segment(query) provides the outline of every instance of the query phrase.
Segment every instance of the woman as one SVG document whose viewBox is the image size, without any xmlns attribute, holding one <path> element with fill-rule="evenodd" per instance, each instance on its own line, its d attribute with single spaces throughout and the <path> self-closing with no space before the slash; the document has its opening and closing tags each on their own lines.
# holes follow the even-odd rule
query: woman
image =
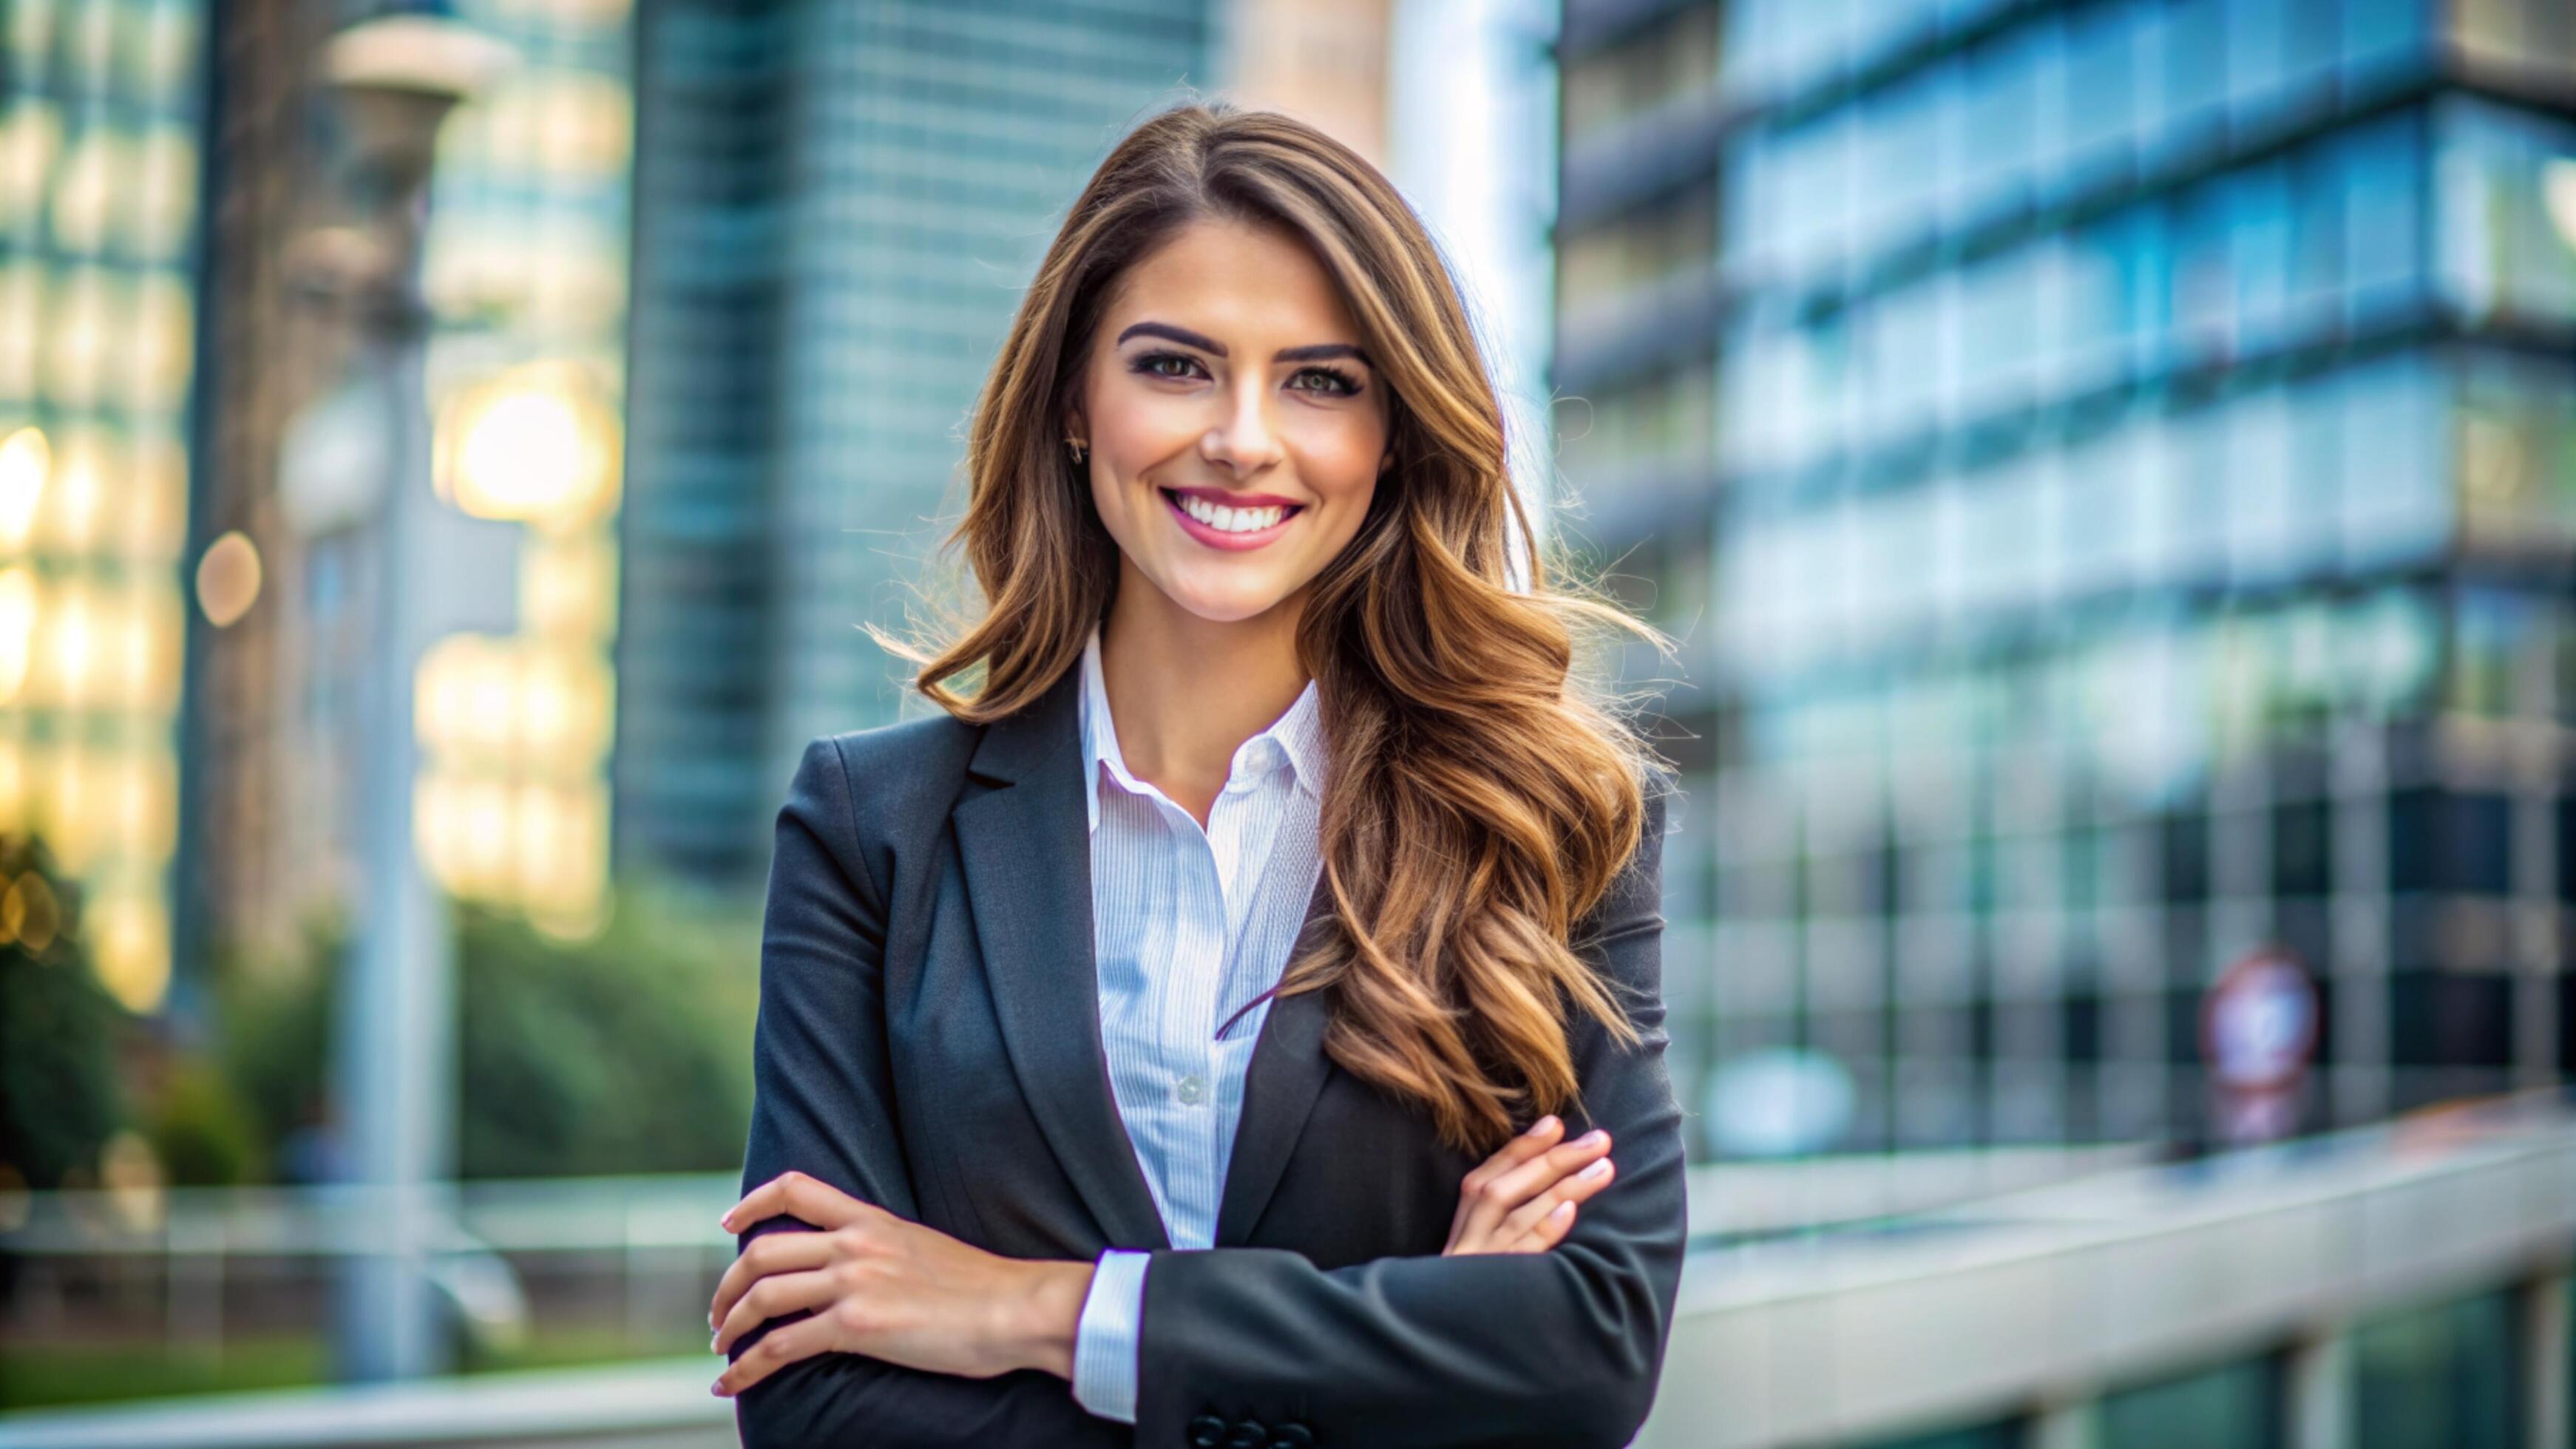
<svg viewBox="0 0 2576 1449">
<path fill-rule="evenodd" d="M 939 715 L 810 743 L 781 812 L 768 899 L 745 1197 L 724 1220 L 743 1240 L 709 1315 L 746 1445 L 1246 1445 L 1625 1444 L 1649 1408 L 1677 1288 L 1685 1219 L 1679 1116 L 1662 1061 L 1659 884 L 1663 775 L 1627 724 L 1569 677 L 1576 627 L 1634 624 L 1603 603 L 1549 586 L 1506 473 L 1499 411 L 1454 287 L 1416 217 L 1366 161 L 1300 122 L 1217 103 L 1167 110 L 1124 139 L 1080 196 L 1031 285 L 972 420 L 963 539 L 987 612 L 941 652 L 905 650 Z"/>
</svg>

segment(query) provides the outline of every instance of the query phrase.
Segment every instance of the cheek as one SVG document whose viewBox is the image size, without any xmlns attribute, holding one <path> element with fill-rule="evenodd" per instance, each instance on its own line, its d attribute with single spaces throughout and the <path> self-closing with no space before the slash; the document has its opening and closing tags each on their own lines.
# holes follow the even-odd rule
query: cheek
<svg viewBox="0 0 2576 1449">
<path fill-rule="evenodd" d="M 1296 442 L 1301 480 L 1336 512 L 1364 513 L 1380 477 L 1379 464 L 1388 440 L 1383 426 L 1348 417 L 1318 419 Z"/>
</svg>

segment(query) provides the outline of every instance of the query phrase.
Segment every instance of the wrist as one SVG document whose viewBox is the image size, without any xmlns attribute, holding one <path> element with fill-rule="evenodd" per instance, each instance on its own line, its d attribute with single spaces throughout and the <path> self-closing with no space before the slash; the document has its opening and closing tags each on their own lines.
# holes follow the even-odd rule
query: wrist
<svg viewBox="0 0 2576 1449">
<path fill-rule="evenodd" d="M 1011 1329 L 1013 1364 L 1019 1367 L 1033 1367 L 1071 1381 L 1081 1313 L 1095 1272 L 1091 1261 L 1025 1261 Z"/>
</svg>

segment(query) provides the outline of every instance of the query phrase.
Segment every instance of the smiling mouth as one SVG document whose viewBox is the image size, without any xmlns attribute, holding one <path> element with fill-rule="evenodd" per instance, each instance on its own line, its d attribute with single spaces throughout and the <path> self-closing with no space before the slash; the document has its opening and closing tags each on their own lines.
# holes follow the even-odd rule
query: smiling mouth
<svg viewBox="0 0 2576 1449">
<path fill-rule="evenodd" d="M 1287 523 L 1304 510 L 1303 504 L 1269 504 L 1247 507 L 1236 507 L 1218 503 L 1204 495 L 1165 488 L 1159 490 L 1184 530 L 1200 541 L 1221 547 L 1240 548 L 1257 546 L 1278 535 Z"/>
</svg>

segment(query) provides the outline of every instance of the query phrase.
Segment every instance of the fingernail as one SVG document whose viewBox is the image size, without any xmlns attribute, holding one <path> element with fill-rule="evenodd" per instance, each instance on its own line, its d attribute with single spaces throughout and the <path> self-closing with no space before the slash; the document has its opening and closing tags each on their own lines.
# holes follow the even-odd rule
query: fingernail
<svg viewBox="0 0 2576 1449">
<path fill-rule="evenodd" d="M 1581 1176 L 1588 1179 L 1597 1179 L 1606 1175 L 1611 1169 L 1611 1160 L 1605 1157 L 1597 1160 L 1582 1170 Z"/>
<path fill-rule="evenodd" d="M 722 1351 L 720 1347 L 720 1334 L 715 1334 L 710 1337 L 709 1349 L 710 1353 L 718 1353 Z"/>
<path fill-rule="evenodd" d="M 1574 1210 L 1574 1204 L 1570 1201 L 1561 1203 L 1551 1210 L 1550 1217 L 1559 1219 L 1570 1217 Z"/>
<path fill-rule="evenodd" d="M 1543 1133 L 1558 1120 L 1553 1114 L 1543 1116 L 1535 1122 L 1529 1130 L 1529 1135 L 1538 1135 Z"/>
<path fill-rule="evenodd" d="M 1608 1140 L 1606 1132 L 1596 1128 L 1586 1134 L 1579 1140 L 1579 1144 L 1587 1146 L 1598 1145 Z"/>
<path fill-rule="evenodd" d="M 719 1226 L 728 1231 L 733 1230 L 733 1222 L 731 1214 L 727 1213 L 719 1219 Z"/>
<path fill-rule="evenodd" d="M 720 1378 L 711 1384 L 710 1389 L 711 1395 L 721 1397 L 725 1396 L 722 1378 Z"/>
</svg>

